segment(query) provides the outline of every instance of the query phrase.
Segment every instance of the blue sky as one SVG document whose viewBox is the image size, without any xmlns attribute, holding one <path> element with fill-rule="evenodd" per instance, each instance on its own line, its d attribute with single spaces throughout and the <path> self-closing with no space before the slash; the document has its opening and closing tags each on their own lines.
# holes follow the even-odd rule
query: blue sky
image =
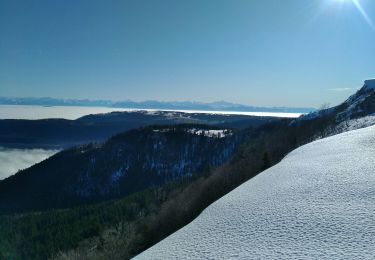
<svg viewBox="0 0 375 260">
<path fill-rule="evenodd" d="M 351 0 L 147 0 L 0 0 L 0 96 L 75 98 L 106 99 L 119 100 L 125 99 L 140 100 L 190 100 L 206 102 L 220 100 L 262 106 L 319 106 L 324 103 L 336 104 L 344 99 L 362 85 L 363 79 L 375 77 L 375 30 L 368 20 L 375 16 L 375 0 L 358 0 L 369 19 L 365 18 Z"/>
</svg>

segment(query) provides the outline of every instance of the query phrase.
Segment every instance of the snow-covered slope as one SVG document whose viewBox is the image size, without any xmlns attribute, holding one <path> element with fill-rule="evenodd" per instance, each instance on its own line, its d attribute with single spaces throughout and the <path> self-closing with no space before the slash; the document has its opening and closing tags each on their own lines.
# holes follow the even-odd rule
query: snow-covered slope
<svg viewBox="0 0 375 260">
<path fill-rule="evenodd" d="M 280 163 L 247 182 L 210 206 L 193 222 L 138 256 L 137 259 L 375 259 L 375 127 L 373 126 L 319 140 L 299 148 L 291 153 Z"/>
</svg>

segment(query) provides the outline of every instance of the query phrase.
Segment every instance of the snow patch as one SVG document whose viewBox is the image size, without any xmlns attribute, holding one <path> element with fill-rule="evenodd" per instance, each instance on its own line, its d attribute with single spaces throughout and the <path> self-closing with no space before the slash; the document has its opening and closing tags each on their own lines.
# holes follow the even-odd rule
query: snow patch
<svg viewBox="0 0 375 260">
<path fill-rule="evenodd" d="M 194 129 L 189 129 L 188 132 L 193 134 L 200 135 L 213 138 L 224 138 L 233 134 L 230 130 L 225 129 L 221 130 L 210 130 L 200 129 L 196 129 L 192 128 Z"/>
<path fill-rule="evenodd" d="M 171 131 L 175 129 L 167 128 L 163 128 L 165 129 L 154 129 L 153 132 L 156 133 L 166 133 Z"/>
<path fill-rule="evenodd" d="M 118 181 L 123 175 L 124 177 L 124 172 L 122 168 L 112 173 L 111 177 L 111 181 L 114 183 Z"/>
</svg>

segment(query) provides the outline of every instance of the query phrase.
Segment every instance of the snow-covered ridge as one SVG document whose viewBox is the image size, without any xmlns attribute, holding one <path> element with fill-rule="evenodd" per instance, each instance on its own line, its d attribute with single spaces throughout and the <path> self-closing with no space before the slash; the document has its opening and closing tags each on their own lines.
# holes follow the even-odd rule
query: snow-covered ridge
<svg viewBox="0 0 375 260">
<path fill-rule="evenodd" d="M 322 118 L 326 116 L 335 115 L 336 123 L 340 123 L 344 121 L 362 117 L 370 115 L 375 113 L 374 106 L 369 106 L 368 104 L 369 100 L 374 97 L 375 89 L 375 79 L 370 79 L 365 81 L 363 87 L 354 94 L 348 98 L 345 102 L 340 105 L 326 109 L 315 111 L 301 117 L 300 116 L 300 120 L 312 120 L 318 118 Z"/>
<path fill-rule="evenodd" d="M 350 97 L 344 103 L 347 107 L 342 111 L 337 114 L 336 119 L 337 122 L 340 122 L 358 117 L 359 114 L 361 118 L 365 114 L 370 115 L 370 114 L 375 111 L 368 110 L 369 108 L 366 109 L 363 105 L 370 97 L 374 95 L 375 87 L 375 80 L 366 80 L 363 87 L 355 94 Z"/>
<path fill-rule="evenodd" d="M 255 177 L 211 205 L 194 221 L 153 247 L 139 255 L 135 259 L 375 259 L 375 164 L 375 126 L 348 132 L 320 140 L 301 147 L 292 152 L 280 163 Z"/>
</svg>

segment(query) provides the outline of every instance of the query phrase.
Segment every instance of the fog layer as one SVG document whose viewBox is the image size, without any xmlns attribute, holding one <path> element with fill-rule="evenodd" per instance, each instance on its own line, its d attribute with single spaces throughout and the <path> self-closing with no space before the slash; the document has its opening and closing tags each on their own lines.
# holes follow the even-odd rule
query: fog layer
<svg viewBox="0 0 375 260">
<path fill-rule="evenodd" d="M 32 149 L 13 149 L 0 147 L 0 180 L 4 179 L 14 174 L 19 170 L 27 168 L 51 156 L 59 151 L 56 150 Z"/>
<path fill-rule="evenodd" d="M 302 113 L 292 113 L 270 112 L 247 112 L 225 111 L 217 111 L 195 110 L 189 110 L 147 109 L 137 109 L 117 108 L 95 107 L 85 107 L 63 106 L 56 106 L 50 107 L 36 106 L 14 105 L 0 105 L 0 119 L 29 119 L 33 120 L 37 119 L 56 118 L 72 119 L 73 120 L 89 114 L 96 114 L 114 112 L 114 111 L 131 112 L 142 110 L 151 112 L 158 111 L 167 111 L 191 113 L 217 114 L 234 115 L 262 116 L 294 118 L 299 117 Z"/>
</svg>

